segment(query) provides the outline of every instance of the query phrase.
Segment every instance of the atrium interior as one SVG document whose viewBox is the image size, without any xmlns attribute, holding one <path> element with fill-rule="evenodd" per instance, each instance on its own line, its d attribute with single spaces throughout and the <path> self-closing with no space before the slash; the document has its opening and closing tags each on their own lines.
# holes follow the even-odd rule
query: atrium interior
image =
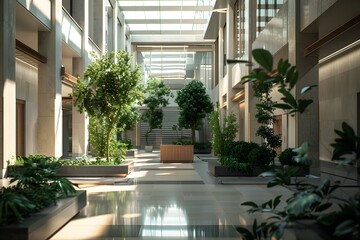
<svg viewBox="0 0 360 240">
<path fill-rule="evenodd" d="M 132 169 L 127 176 L 117 177 L 102 176 L 69 178 L 87 193 L 87 206 L 58 231 L 44 238 L 51 239 L 241 239 L 238 226 L 252 227 L 254 219 L 265 220 L 268 215 L 258 213 L 249 215 L 243 202 L 252 201 L 259 203 L 283 195 L 279 208 L 286 206 L 286 199 L 294 194 L 294 187 L 280 187 L 267 188 L 268 178 L 259 177 L 215 176 L 210 163 L 222 164 L 223 156 L 214 150 L 214 130 L 208 113 L 193 133 L 192 128 L 179 128 L 181 113 L 177 99 L 179 93 L 195 80 L 200 82 L 219 117 L 219 128 L 224 128 L 234 116 L 234 142 L 254 143 L 260 146 L 269 146 L 270 140 L 257 131 L 262 127 L 279 137 L 279 144 L 273 149 L 277 154 L 273 161 L 275 166 L 281 166 L 279 155 L 288 149 L 299 149 L 311 163 L 307 173 L 298 179 L 319 185 L 326 180 L 342 185 L 334 192 L 341 197 L 359 195 L 360 169 L 360 80 L 360 0 L 108 0 L 0 0 L 0 90 L 0 186 L 9 186 L 8 167 L 20 156 L 43 155 L 61 159 L 77 159 L 95 156 L 91 143 L 91 125 L 88 113 L 78 111 L 74 94 L 79 80 L 92 81 L 84 78 L 84 73 L 97 57 L 107 56 L 112 52 L 127 52 L 131 57 L 131 64 L 138 66 L 141 72 L 141 83 L 146 85 L 153 76 L 162 81 L 171 91 L 167 106 L 162 107 L 163 119 L 161 128 L 151 129 L 149 123 L 140 117 L 134 127 L 119 137 L 131 142 L 135 153 L 123 161 L 132 161 Z M 193 153 L 191 162 L 162 163 L 160 148 L 185 139 L 188 143 L 193 136 L 198 146 L 207 146 L 206 151 Z M 258 89 L 245 80 L 260 68 L 268 70 L 266 76 L 258 74 L 256 79 L 274 81 L 281 73 L 285 59 L 297 71 L 289 73 L 279 81 L 296 76 L 296 84 L 286 80 L 286 87 L 277 85 L 264 94 L 260 94 Z M 285 231 L 283 239 L 327 239 L 313 231 Z M 347 131 L 350 135 L 345 156 L 335 155 L 334 142 L 341 137 L 339 130 Z M 259 110 L 270 102 L 276 104 L 271 106 L 272 120 L 264 124 L 259 121 Z M 266 50 L 271 56 L 262 58 L 256 54 L 256 50 Z M 136 112 L 143 114 L 149 108 L 143 105 L 136 105 Z M 151 153 L 144 150 L 149 144 L 155 148 Z M 265 95 L 269 102 L 260 102 Z"/>
</svg>

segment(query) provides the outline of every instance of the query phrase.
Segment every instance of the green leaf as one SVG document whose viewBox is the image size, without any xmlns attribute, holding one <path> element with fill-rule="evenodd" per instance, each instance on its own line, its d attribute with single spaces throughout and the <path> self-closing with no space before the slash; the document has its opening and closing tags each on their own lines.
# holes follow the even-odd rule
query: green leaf
<svg viewBox="0 0 360 240">
<path fill-rule="evenodd" d="M 309 85 L 311 86 L 306 86 L 301 89 L 301 94 L 303 94 L 307 92 L 313 88 L 318 86 L 316 85 Z"/>
<path fill-rule="evenodd" d="M 276 174 L 272 171 L 266 171 L 268 172 L 264 172 L 258 175 L 260 177 L 272 177 Z"/>
<path fill-rule="evenodd" d="M 356 223 L 352 220 L 345 220 L 337 226 L 336 226 L 334 234 L 336 236 L 342 236 L 347 234 L 351 234 L 353 232 L 356 225 Z"/>
<path fill-rule="evenodd" d="M 289 202 L 285 209 L 291 214 L 295 216 L 300 216 L 305 213 L 309 211 L 309 209 L 313 204 L 318 202 L 322 200 L 321 199 L 317 194 L 311 193 L 310 194 L 304 195 L 302 195 L 296 198 Z"/>
<path fill-rule="evenodd" d="M 280 59 L 278 63 L 278 71 L 281 75 L 285 75 L 287 71 L 290 66 L 289 62 L 287 61 L 289 60 L 286 60 Z"/>
<path fill-rule="evenodd" d="M 247 228 L 243 227 L 237 227 L 236 230 L 242 235 L 242 239 L 247 240 L 253 240 L 255 239 L 253 235 Z"/>
<path fill-rule="evenodd" d="M 249 201 L 241 203 L 242 206 L 249 206 L 254 208 L 258 208 L 258 206 L 255 202 Z"/>
<path fill-rule="evenodd" d="M 295 109 L 297 109 L 298 108 L 297 103 L 293 95 L 283 87 L 281 87 L 278 89 L 278 93 L 279 91 L 284 97 L 281 98 L 284 102 L 289 104 L 290 105 Z"/>
<path fill-rule="evenodd" d="M 289 70 L 286 75 L 286 82 L 289 83 L 290 90 L 296 85 L 298 78 L 298 73 L 295 66 L 292 66 Z"/>
<path fill-rule="evenodd" d="M 274 200 L 274 208 L 276 208 L 281 201 L 281 199 L 282 195 L 278 195 Z"/>
<path fill-rule="evenodd" d="M 275 108 L 279 108 L 285 110 L 293 109 L 291 108 L 293 107 L 287 104 L 281 103 L 277 103 L 273 105 Z"/>
<path fill-rule="evenodd" d="M 253 57 L 257 63 L 269 72 L 271 72 L 273 68 L 273 59 L 272 54 L 268 51 L 264 49 L 255 49 L 252 51 Z"/>
<path fill-rule="evenodd" d="M 303 113 L 306 109 L 313 101 L 312 99 L 300 99 L 298 102 L 298 111 L 301 113 Z"/>
<path fill-rule="evenodd" d="M 332 203 L 328 202 L 328 203 L 321 204 L 315 208 L 316 213 L 317 212 L 321 212 L 327 209 L 332 206 Z"/>
</svg>

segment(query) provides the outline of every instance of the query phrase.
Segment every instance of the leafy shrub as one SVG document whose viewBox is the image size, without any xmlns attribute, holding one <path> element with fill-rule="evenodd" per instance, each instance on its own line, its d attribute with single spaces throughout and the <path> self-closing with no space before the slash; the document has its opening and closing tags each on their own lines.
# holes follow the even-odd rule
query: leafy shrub
<svg viewBox="0 0 360 240">
<path fill-rule="evenodd" d="M 126 145 L 126 149 L 129 150 L 134 148 L 134 147 L 130 139 L 125 139 L 127 140 L 121 140 L 120 142 L 124 143 Z"/>
<path fill-rule="evenodd" d="M 246 162 L 239 162 L 237 158 L 230 156 L 224 156 L 226 157 L 222 157 L 220 161 L 221 161 L 221 164 L 235 170 L 244 172 L 245 173 L 250 174 L 252 165 Z"/>
<path fill-rule="evenodd" d="M 28 157 L 22 157 L 18 162 L 23 164 L 25 168 L 21 171 L 16 171 L 16 167 L 12 167 L 11 174 L 12 178 L 9 183 L 16 183 L 15 185 L 7 188 L 4 187 L 0 189 L 0 225 L 13 223 L 14 222 L 21 222 L 24 218 L 30 214 L 38 211 L 52 204 L 55 204 L 57 199 L 61 197 L 66 197 L 74 195 L 76 191 L 73 184 L 65 178 L 58 177 L 54 176 L 56 167 L 59 166 L 54 158 L 41 155 L 31 155 Z"/>
<path fill-rule="evenodd" d="M 211 130 L 212 139 L 211 137 L 212 148 L 214 152 L 214 155 L 223 155 L 224 148 L 224 144 L 229 141 L 233 141 L 236 136 L 236 133 L 238 128 L 236 124 L 236 118 L 235 114 L 231 113 L 228 115 L 224 117 L 224 121 L 222 126 L 221 127 L 220 120 L 221 118 L 219 105 L 217 102 L 217 109 L 211 113 L 210 114 L 208 118 Z"/>
<path fill-rule="evenodd" d="M 248 159 L 248 161 L 251 165 L 262 166 L 266 167 L 267 166 L 271 163 L 276 155 L 276 152 L 273 150 L 266 147 L 262 145 L 254 148 L 251 150 L 247 157 Z"/>
<path fill-rule="evenodd" d="M 266 167 L 272 162 L 276 154 L 274 151 L 266 147 L 252 142 L 238 141 L 227 141 L 224 146 L 224 153 L 221 158 L 221 163 L 224 165 L 234 169 L 240 169 L 244 166 L 239 167 L 238 164 L 246 164 L 246 167 L 253 166 L 262 166 Z M 235 161 L 235 163 L 232 162 Z"/>
<path fill-rule="evenodd" d="M 278 156 L 280 157 L 278 157 L 281 164 L 281 165 L 298 166 L 302 164 L 295 162 L 297 161 L 293 161 L 293 157 L 297 156 L 297 153 L 293 151 L 293 148 L 287 148 Z"/>
</svg>

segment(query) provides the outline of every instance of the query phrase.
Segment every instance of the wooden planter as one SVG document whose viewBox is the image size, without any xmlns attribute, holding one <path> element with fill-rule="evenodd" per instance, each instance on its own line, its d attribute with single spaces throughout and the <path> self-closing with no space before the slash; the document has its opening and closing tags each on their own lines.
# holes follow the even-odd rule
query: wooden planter
<svg viewBox="0 0 360 240">
<path fill-rule="evenodd" d="M 193 162 L 194 156 L 194 146 L 192 145 L 161 145 L 160 148 L 160 161 L 163 163 L 189 163 Z"/>
<path fill-rule="evenodd" d="M 125 161 L 119 165 L 100 165 L 78 166 L 63 166 L 56 170 L 56 176 L 67 177 L 126 177 L 129 173 L 133 171 L 133 165 L 134 167 L 133 161 Z"/>
<path fill-rule="evenodd" d="M 39 212 L 34 214 L 27 218 L 25 218 L 24 222 L 20 224 L 14 224 L 0 227 L 0 233 L 1 239 L 24 240 L 37 240 L 48 239 L 77 214 L 79 213 L 81 209 L 85 207 L 87 203 L 86 191 L 82 190 L 78 191 L 75 197 L 66 198 L 58 200 L 56 205 L 48 207 Z"/>
<path fill-rule="evenodd" d="M 234 170 L 226 166 L 222 166 L 217 160 L 209 160 L 208 163 L 208 170 L 213 176 L 218 177 L 240 177 L 244 176 L 250 177 L 248 176 L 255 177 L 257 176 L 266 170 L 260 167 L 254 167 L 250 173 L 248 172 Z"/>
</svg>

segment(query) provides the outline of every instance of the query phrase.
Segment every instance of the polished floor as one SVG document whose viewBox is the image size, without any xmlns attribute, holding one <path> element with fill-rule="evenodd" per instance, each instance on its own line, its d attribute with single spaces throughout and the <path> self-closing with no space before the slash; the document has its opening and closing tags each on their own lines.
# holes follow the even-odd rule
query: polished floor
<svg viewBox="0 0 360 240">
<path fill-rule="evenodd" d="M 216 179 L 208 173 L 206 159 L 211 156 L 201 155 L 195 156 L 193 164 L 163 164 L 159 162 L 159 152 L 152 153 L 138 153 L 134 159 L 135 163 L 135 170 L 125 179 L 105 179 L 102 186 L 100 178 L 97 185 L 87 184 L 85 180 L 81 188 L 87 190 L 88 204 L 79 214 L 50 239 L 56 240 L 75 239 L 179 239 L 241 239 L 235 228 L 240 225 L 251 225 L 255 215 L 250 215 L 246 212 L 246 208 L 240 205 L 242 202 L 250 200 L 261 203 L 280 194 L 286 197 L 292 193 L 282 187 L 267 189 L 264 181 L 257 181 L 250 179 Z"/>
</svg>

